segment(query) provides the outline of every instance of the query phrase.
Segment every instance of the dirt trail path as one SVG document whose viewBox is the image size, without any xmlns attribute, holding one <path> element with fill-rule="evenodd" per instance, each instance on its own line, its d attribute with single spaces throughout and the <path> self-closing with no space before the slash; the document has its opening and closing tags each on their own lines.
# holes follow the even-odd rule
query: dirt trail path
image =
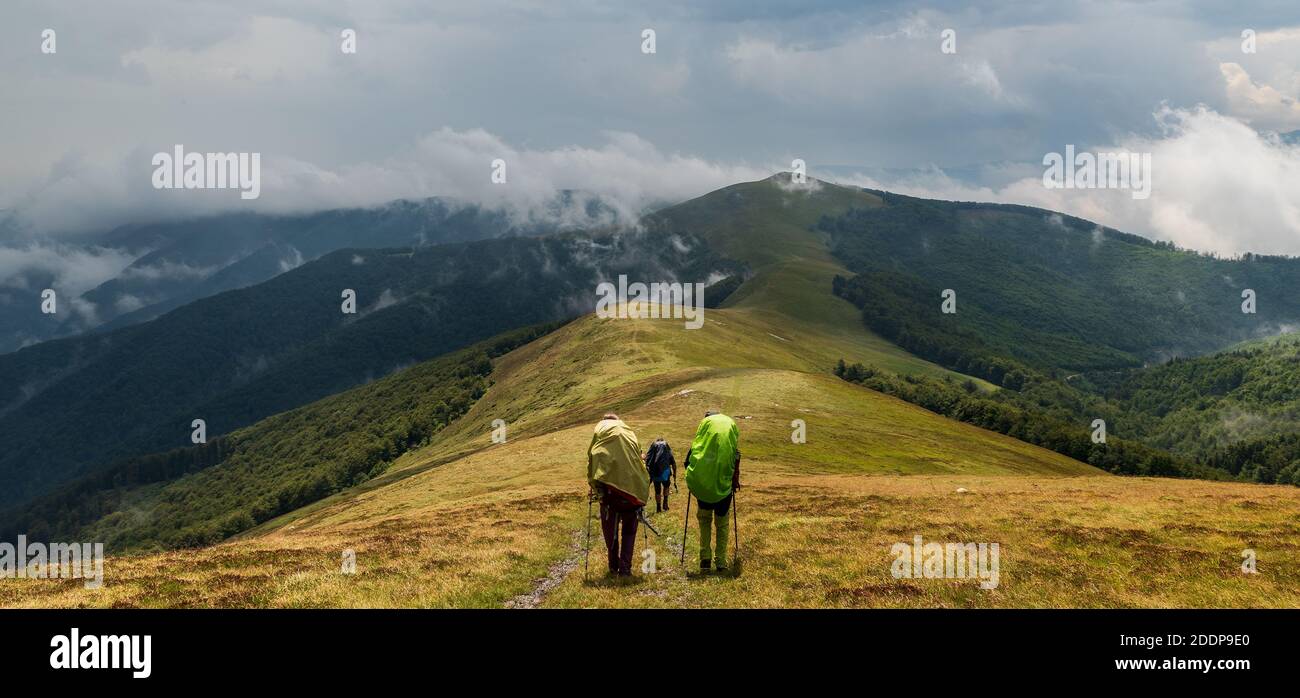
<svg viewBox="0 0 1300 698">
<path fill-rule="evenodd" d="M 532 588 L 527 592 L 514 597 L 504 603 L 503 607 L 512 609 L 540 607 L 549 593 L 558 587 L 583 564 L 585 533 L 584 529 L 576 529 L 572 534 L 570 545 L 564 556 L 549 567 L 547 575 L 536 580 Z M 676 568 L 682 549 L 679 530 L 664 530 L 678 528 L 668 523 L 674 518 L 682 516 L 677 509 L 673 509 L 669 518 L 657 521 L 656 526 L 664 533 L 660 541 L 670 554 L 669 565 Z M 593 533 L 593 551 L 599 552 L 602 575 L 604 567 L 603 546 L 598 541 L 600 534 L 598 528 Z M 638 551 L 643 549 L 643 541 L 650 541 L 654 536 L 639 529 Z M 662 595 L 664 590 L 642 592 Z"/>
<path fill-rule="evenodd" d="M 573 534 L 568 552 L 562 559 L 551 565 L 546 576 L 537 580 L 530 591 L 512 598 L 504 604 L 505 608 L 537 608 L 548 592 L 557 587 L 577 568 L 582 564 L 584 553 L 584 534 L 582 530 L 576 530 Z"/>
</svg>

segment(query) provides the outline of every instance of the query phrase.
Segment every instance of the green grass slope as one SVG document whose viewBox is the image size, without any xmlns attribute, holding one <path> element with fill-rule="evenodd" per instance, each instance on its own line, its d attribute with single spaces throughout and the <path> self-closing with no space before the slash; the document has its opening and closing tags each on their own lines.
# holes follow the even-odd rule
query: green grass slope
<svg viewBox="0 0 1300 698">
<path fill-rule="evenodd" d="M 831 294 L 833 277 L 841 273 L 813 219 L 828 209 L 877 206 L 871 196 L 824 184 L 797 191 L 773 179 L 732 187 L 657 214 L 657 231 L 695 235 L 749 266 L 748 278 L 722 308 L 707 310 L 704 328 L 689 331 L 680 320 L 606 320 L 584 317 L 493 360 L 488 388 L 460 417 L 390 463 L 377 477 L 275 518 L 219 545 L 178 552 L 114 557 L 106 567 L 106 589 L 94 593 L 76 585 L 0 581 L 1 606 L 611 606 L 1247 606 L 1300 604 L 1300 557 L 1291 541 L 1300 530 L 1300 489 L 1243 484 L 1116 477 L 1057 453 L 944 417 L 833 376 L 832 368 L 840 357 L 903 373 L 944 378 L 951 373 L 901 351 L 863 329 L 856 308 Z M 729 576 L 697 575 L 691 568 L 697 534 L 683 534 L 681 494 L 669 513 L 653 515 L 665 538 L 639 538 L 637 556 L 652 550 L 658 566 L 624 585 L 603 578 L 598 542 L 589 578 L 583 574 L 585 455 L 593 424 L 605 411 L 617 410 L 644 441 L 663 434 L 681 455 L 705 409 L 724 409 L 740 424 L 745 486 L 736 504 L 742 520 L 740 563 Z M 890 576 L 890 545 L 916 535 L 928 540 L 998 542 L 1004 550 L 1002 584 L 991 592 L 954 580 L 900 580 Z M 1249 546 L 1270 562 L 1264 575 L 1239 575 L 1240 551 Z M 807 424 L 807 443 L 792 442 L 793 420 Z M 356 575 L 339 570 L 344 553 L 356 553 Z M 504 444 L 491 439 L 498 418 L 509 425 Z M 676 563 L 685 541 L 687 566 Z"/>
<path fill-rule="evenodd" d="M 421 346 L 449 335 L 466 338 L 510 322 L 511 314 L 489 313 L 493 320 L 467 322 L 472 303 L 451 319 L 438 299 L 450 286 L 462 295 L 496 303 L 515 297 L 505 292 L 481 293 L 479 286 L 500 278 L 502 268 L 517 269 L 515 291 L 562 298 L 595 270 L 574 262 L 576 239 L 501 241 L 454 248 L 444 262 L 431 261 L 439 250 L 429 250 L 419 265 L 408 255 L 361 253 L 363 264 L 335 255 L 256 289 L 211 299 L 204 305 L 122 333 L 140 333 L 153 351 L 137 357 L 130 342 L 112 351 L 135 368 L 136 379 L 115 387 L 130 394 L 175 362 L 144 361 L 161 350 L 153 346 L 164 334 L 179 357 L 196 333 L 182 330 L 196 315 L 211 318 L 207 335 L 222 330 L 230 313 L 205 306 L 236 303 L 240 308 L 280 307 L 330 278 L 338 285 L 394 288 L 395 303 L 293 352 L 312 355 L 299 362 L 276 357 L 275 343 L 254 327 L 252 336 L 272 359 L 269 366 L 224 389 L 211 379 L 189 390 L 225 391 L 219 400 L 190 408 L 208 418 L 213 438 L 229 423 L 252 422 L 224 452 L 217 445 L 162 454 L 137 454 L 119 443 L 117 463 L 99 468 L 0 520 L 0 529 L 68 536 L 77 531 L 108 541 L 114 549 L 211 543 L 377 475 L 409 446 L 407 435 L 382 435 L 401 444 L 351 453 L 357 430 L 318 425 L 324 407 L 333 405 L 377 424 L 401 421 L 391 400 L 371 409 L 354 404 L 377 394 L 370 388 L 336 396 L 308 409 L 253 421 L 267 400 L 286 408 L 309 394 L 312 383 L 429 353 L 429 347 L 410 348 L 408 338 L 419 334 Z M 616 380 L 642 383 L 634 398 L 665 382 L 663 352 L 670 348 L 690 370 L 761 367 L 826 373 L 842 355 L 876 361 L 908 373 L 947 374 L 878 340 L 853 320 L 853 306 L 831 295 L 829 281 L 842 269 L 830 259 L 823 236 L 811 228 L 819 215 L 877 202 L 876 197 L 829 185 L 790 189 L 775 178 L 729 188 L 667 211 L 649 225 L 650 233 L 622 243 L 625 250 L 652 250 L 669 236 L 694 248 L 686 255 L 672 244 L 660 264 L 698 273 L 716 269 L 724 256 L 748 266 L 748 281 L 734 294 L 741 299 L 722 317 L 710 311 L 706 330 L 671 335 L 643 333 L 638 345 L 654 359 L 637 368 L 620 367 Z M 14 431 L 43 414 L 41 406 L 84 383 L 74 377 L 48 389 L 41 399 L 10 416 L 5 425 Z M 593 396 L 568 384 L 538 386 L 529 396 L 576 406 L 588 404 Z M 535 404 L 487 405 L 479 408 L 525 429 L 532 415 L 551 414 Z M 30 451 L 49 429 L 31 432 L 10 456 Z M 463 256 L 495 245 L 495 262 L 473 261 Z M 561 413 L 543 426 L 584 417 L 589 410 Z M 542 258 L 568 274 L 537 274 Z M 340 435 L 316 448 L 303 435 Z M 60 453 L 76 461 L 84 444 L 78 441 Z M 296 324 L 278 328 L 279 335 L 302 337 Z M 84 368 L 81 375 L 99 376 L 102 360 Z M 694 221 L 690 230 L 671 228 L 670 221 Z M 63 418 L 86 417 L 74 404 Z M 130 410 L 119 410 L 118 420 L 141 417 Z M 625 264 L 627 272 L 645 273 L 645 265 Z M 110 401 L 96 404 L 100 412 L 118 407 Z M 585 361 L 587 352 L 575 349 L 572 360 Z M 286 463 L 269 463 L 271 453 L 281 454 Z M 285 465 L 313 460 L 313 469 Z M 243 342 L 243 335 L 224 333 L 228 340 Z M 445 439 L 469 427 L 456 426 Z M 429 278 L 442 280 L 430 290 Z"/>
<path fill-rule="evenodd" d="M 701 236 L 719 254 L 745 263 L 751 271 L 748 280 L 725 301 L 724 306 L 760 325 L 769 325 L 774 333 L 798 343 L 819 342 L 859 361 L 904 374 L 950 375 L 948 371 L 915 356 L 863 328 L 858 312 L 852 305 L 830 293 L 835 276 L 850 273 L 831 255 L 829 235 L 815 228 L 823 216 L 837 216 L 857 208 L 871 209 L 883 205 L 875 194 L 810 179 L 806 185 L 791 185 L 788 173 L 780 173 L 764 180 L 733 185 L 656 213 L 646 221 L 651 228 Z M 828 350 L 827 370 L 839 356 Z"/>
<path fill-rule="evenodd" d="M 1300 515 L 1300 490 L 1255 485 L 1113 477 L 1057 454 L 951 420 L 817 371 L 817 352 L 766 336 L 771 327 L 736 322 L 745 313 L 725 308 L 709 314 L 711 328 L 691 332 L 672 320 L 579 320 L 496 359 L 488 390 L 467 413 L 422 448 L 404 455 L 378 478 L 280 518 L 221 545 L 180 552 L 110 558 L 102 592 L 62 583 L 0 582 L 0 604 L 11 606 L 414 606 L 872 607 L 877 606 L 1216 606 L 1294 605 L 1300 598 L 1293 538 Z M 637 559 L 652 550 L 657 567 L 626 584 L 614 584 L 602 575 L 598 543 L 589 577 L 583 575 L 584 455 L 593 423 L 605 409 L 617 409 L 644 441 L 661 434 L 681 449 L 705 409 L 719 406 L 735 416 L 741 428 L 745 486 L 740 495 L 742 562 L 732 576 L 698 576 L 690 567 L 697 534 L 686 536 L 688 566 L 680 568 L 682 496 L 668 513 L 652 515 L 665 538 L 637 538 Z M 915 535 L 937 540 L 999 542 L 1003 551 L 1000 587 L 991 591 L 953 580 L 899 580 L 890 576 L 890 546 Z M 1233 573 L 1246 546 L 1271 563 L 1259 576 Z M 799 418 L 808 425 L 808 443 L 792 443 L 790 421 Z M 511 423 L 506 443 L 491 442 L 491 419 Z M 344 550 L 356 553 L 357 574 L 339 572 Z"/>
</svg>

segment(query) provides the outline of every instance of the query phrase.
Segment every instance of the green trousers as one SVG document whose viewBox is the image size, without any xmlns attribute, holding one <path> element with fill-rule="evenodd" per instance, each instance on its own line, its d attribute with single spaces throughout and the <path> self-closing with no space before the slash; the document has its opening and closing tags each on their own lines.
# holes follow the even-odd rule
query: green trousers
<svg viewBox="0 0 1300 698">
<path fill-rule="evenodd" d="M 728 565 L 726 557 L 730 531 L 730 511 L 726 514 L 718 515 L 713 511 L 701 508 L 696 511 L 700 534 L 700 561 L 714 560 L 714 568 L 724 568 Z M 717 549 L 716 560 L 714 557 L 711 542 L 714 527 L 716 527 Z"/>
</svg>

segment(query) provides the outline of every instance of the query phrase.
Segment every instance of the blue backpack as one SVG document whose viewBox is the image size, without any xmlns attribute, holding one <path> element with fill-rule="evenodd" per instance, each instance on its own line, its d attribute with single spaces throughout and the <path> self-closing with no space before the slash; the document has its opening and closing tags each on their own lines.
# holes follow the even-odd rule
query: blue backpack
<svg viewBox="0 0 1300 698">
<path fill-rule="evenodd" d="M 659 482 L 668 482 L 671 477 L 671 467 L 675 460 L 670 447 L 666 442 L 656 441 L 651 444 L 646 457 L 647 470 L 652 480 Z"/>
</svg>

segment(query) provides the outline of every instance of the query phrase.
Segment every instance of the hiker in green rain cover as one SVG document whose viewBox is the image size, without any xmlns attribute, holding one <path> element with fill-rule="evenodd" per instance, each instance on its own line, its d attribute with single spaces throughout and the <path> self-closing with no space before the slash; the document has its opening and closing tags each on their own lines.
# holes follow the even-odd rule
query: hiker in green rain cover
<svg viewBox="0 0 1300 698">
<path fill-rule="evenodd" d="M 707 570 L 713 567 L 721 571 L 727 568 L 726 552 L 729 535 L 730 512 L 735 491 L 740 485 L 740 452 L 738 448 L 738 429 L 734 420 L 726 415 L 709 411 L 699 425 L 685 463 L 685 479 L 690 493 L 698 502 L 697 519 L 700 529 L 700 570 Z M 710 544 L 716 528 L 716 549 Z"/>
</svg>

